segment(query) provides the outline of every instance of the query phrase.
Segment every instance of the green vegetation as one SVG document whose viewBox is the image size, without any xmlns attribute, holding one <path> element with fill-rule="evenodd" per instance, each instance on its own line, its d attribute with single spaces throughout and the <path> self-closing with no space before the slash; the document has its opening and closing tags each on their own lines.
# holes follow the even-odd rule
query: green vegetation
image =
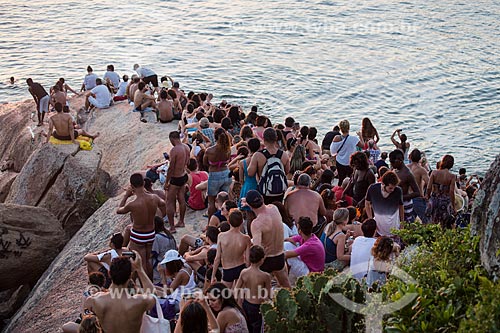
<svg viewBox="0 0 500 333">
<path fill-rule="evenodd" d="M 406 307 L 385 317 L 384 332 L 471 332 L 500 332 L 500 282 L 492 282 L 480 264 L 478 245 L 479 238 L 470 236 L 470 229 L 443 230 L 437 225 L 413 225 L 397 232 L 406 244 L 419 246 L 414 252 L 402 258 L 400 267 L 417 281 L 417 285 L 408 285 L 395 277 L 389 278 L 387 283 L 382 289 L 382 299 L 387 303 L 397 301 L 407 293 L 416 292 L 419 296 Z M 332 271 L 327 271 L 323 274 L 315 274 L 299 279 L 297 286 L 290 291 L 282 290 L 277 294 L 272 304 L 261 305 L 268 332 L 301 332 L 308 331 L 325 332 L 329 331 L 344 332 L 357 332 L 364 331 L 364 323 L 363 316 L 350 312 L 339 305 L 328 294 L 332 292 L 340 292 L 356 303 L 364 303 L 366 286 L 360 286 L 354 279 L 348 279 L 339 285 L 335 285 L 331 279 L 337 274 Z"/>
</svg>

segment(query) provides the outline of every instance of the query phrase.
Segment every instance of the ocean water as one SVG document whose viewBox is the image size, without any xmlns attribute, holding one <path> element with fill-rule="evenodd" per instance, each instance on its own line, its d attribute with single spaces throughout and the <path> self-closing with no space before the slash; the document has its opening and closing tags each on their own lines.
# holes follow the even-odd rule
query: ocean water
<svg viewBox="0 0 500 333">
<path fill-rule="evenodd" d="M 470 172 L 484 172 L 499 151 L 500 127 L 499 115 L 500 67 L 500 2 L 491 0 L 466 1 L 446 0 L 435 2 L 422 0 L 400 1 L 329 1 L 325 0 L 293 1 L 253 1 L 237 0 L 197 1 L 123 0 L 118 3 L 107 1 L 47 1 L 3 0 L 0 13 L 0 102 L 12 102 L 30 98 L 24 79 L 30 77 L 48 87 L 62 76 L 75 89 L 81 86 L 86 66 L 90 64 L 98 75 L 103 75 L 107 64 L 113 63 L 118 74 L 131 74 L 134 62 L 149 67 L 160 75 L 169 74 L 186 90 L 213 92 L 217 101 L 223 98 L 248 108 L 255 104 L 274 121 L 283 121 L 285 116 L 292 115 L 299 123 L 317 127 L 321 136 L 341 119 L 350 119 L 352 130 L 359 130 L 363 116 L 370 117 L 381 135 L 381 148 L 391 150 L 390 136 L 395 128 L 402 128 L 412 145 L 426 152 L 432 165 L 444 154 L 451 153 L 456 159 L 455 170 L 465 165 Z M 11 75 L 19 80 L 13 85 L 6 82 Z"/>
</svg>

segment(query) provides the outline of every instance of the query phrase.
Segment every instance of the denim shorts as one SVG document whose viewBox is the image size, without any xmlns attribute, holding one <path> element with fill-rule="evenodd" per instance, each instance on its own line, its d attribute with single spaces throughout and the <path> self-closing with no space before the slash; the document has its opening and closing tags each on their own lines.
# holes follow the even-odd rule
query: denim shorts
<svg viewBox="0 0 500 333">
<path fill-rule="evenodd" d="M 224 171 L 213 172 L 209 172 L 208 183 L 208 187 L 207 192 L 208 196 L 215 196 L 222 191 L 229 192 L 229 189 L 232 182 L 232 178 L 230 176 L 230 170 L 222 170 Z"/>
</svg>

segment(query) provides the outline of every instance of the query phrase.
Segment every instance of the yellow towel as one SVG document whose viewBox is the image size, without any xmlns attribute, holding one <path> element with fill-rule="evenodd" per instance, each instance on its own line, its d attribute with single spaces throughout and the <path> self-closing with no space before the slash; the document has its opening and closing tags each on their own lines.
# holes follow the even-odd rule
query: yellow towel
<svg viewBox="0 0 500 333">
<path fill-rule="evenodd" d="M 77 143 L 79 141 L 80 149 L 85 150 L 92 150 L 93 142 L 91 138 L 79 135 L 76 139 Z M 60 140 L 52 136 L 51 136 L 49 140 L 50 143 L 55 144 L 72 144 L 72 140 Z"/>
</svg>

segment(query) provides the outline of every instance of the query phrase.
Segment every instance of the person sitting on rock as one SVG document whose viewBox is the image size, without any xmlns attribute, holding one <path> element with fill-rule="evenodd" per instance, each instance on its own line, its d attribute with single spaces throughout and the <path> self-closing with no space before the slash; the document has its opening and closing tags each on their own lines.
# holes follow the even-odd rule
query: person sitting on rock
<svg viewBox="0 0 500 333">
<path fill-rule="evenodd" d="M 86 98 L 85 103 L 85 109 L 88 114 L 93 108 L 98 108 L 103 109 L 109 107 L 112 101 L 112 98 L 107 86 L 105 86 L 100 78 L 96 78 L 96 86 L 91 90 L 85 93 Z"/>
<path fill-rule="evenodd" d="M 220 234 L 219 228 L 213 227 L 208 227 L 206 232 L 198 238 L 194 237 L 190 235 L 185 235 L 181 238 L 181 242 L 179 247 L 179 251 L 185 260 L 193 269 L 197 271 L 206 263 L 208 250 L 217 248 L 218 235 Z M 189 247 L 194 250 L 188 252 Z"/>
<path fill-rule="evenodd" d="M 69 322 L 65 323 L 62 327 L 62 331 L 65 333 L 79 333 L 80 325 L 82 322 L 82 314 L 84 311 L 83 305 L 87 298 L 99 292 L 103 292 L 107 290 L 104 287 L 106 281 L 106 277 L 100 272 L 94 272 L 90 274 L 89 273 L 88 284 L 83 293 L 83 299 L 81 312 L 78 319 L 73 322 Z"/>
<path fill-rule="evenodd" d="M 156 284 L 161 282 L 161 278 L 157 268 L 158 264 L 164 259 L 163 256 L 167 251 L 172 249 L 177 250 L 176 240 L 165 227 L 165 224 L 162 218 L 156 215 L 154 222 L 155 222 L 155 239 L 153 243 L 152 250 L 153 281 Z"/>
<path fill-rule="evenodd" d="M 47 139 L 46 138 L 46 142 L 49 142 L 51 136 L 59 140 L 71 140 L 72 142 L 77 144 L 76 139 L 80 135 L 88 137 L 92 139 L 96 138 L 101 134 L 98 132 L 95 134 L 91 134 L 82 129 L 74 129 L 73 119 L 69 113 L 64 113 L 62 104 L 58 102 L 55 105 L 55 109 L 57 113 L 49 118 L 49 135 L 45 134 Z"/>
<path fill-rule="evenodd" d="M 108 288 L 111 283 L 111 280 L 109 274 L 109 268 L 112 260 L 122 255 L 122 252 L 128 248 L 122 248 L 124 239 L 121 233 L 117 233 L 111 236 L 109 247 L 111 249 L 103 252 L 96 252 L 85 255 L 84 260 L 87 264 L 87 267 L 89 275 L 94 272 L 99 272 L 103 274 L 106 278 L 105 288 Z"/>
<path fill-rule="evenodd" d="M 88 298 L 85 303 L 85 309 L 92 312 L 98 317 L 104 332 L 113 333 L 126 333 L 139 332 L 144 314 L 155 305 L 155 298 L 150 292 L 154 290 L 154 286 L 149 278 L 143 268 L 141 257 L 136 250 L 133 257 L 118 257 L 113 260 L 110 267 L 110 274 L 112 282 L 109 292 L 100 292 Z M 129 290 L 129 283 L 131 275 L 135 271 L 143 288 L 136 288 L 132 294 Z"/>
</svg>

